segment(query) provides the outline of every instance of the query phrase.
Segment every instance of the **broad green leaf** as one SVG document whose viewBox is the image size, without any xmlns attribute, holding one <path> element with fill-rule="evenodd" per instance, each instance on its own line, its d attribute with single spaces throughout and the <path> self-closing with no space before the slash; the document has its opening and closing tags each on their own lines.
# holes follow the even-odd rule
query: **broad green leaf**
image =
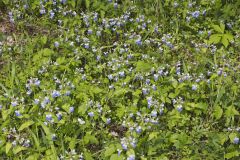
<svg viewBox="0 0 240 160">
<path fill-rule="evenodd" d="M 152 132 L 149 134 L 148 141 L 149 141 L 157 137 L 158 136 L 158 132 Z"/>
<path fill-rule="evenodd" d="M 72 149 L 74 149 L 76 144 L 76 138 L 72 138 L 69 144 L 69 148 Z"/>
<path fill-rule="evenodd" d="M 220 22 L 220 27 L 223 34 L 225 29 L 225 24 L 221 23 Z"/>
<path fill-rule="evenodd" d="M 22 151 L 28 149 L 26 147 L 18 146 L 13 148 L 13 153 L 16 154 L 17 154 Z"/>
<path fill-rule="evenodd" d="M 136 71 L 139 72 L 146 72 L 150 71 L 153 66 L 152 64 L 142 61 L 138 61 L 136 67 Z"/>
<path fill-rule="evenodd" d="M 239 113 L 235 108 L 234 106 L 230 106 L 228 107 L 227 108 L 227 109 L 225 113 L 226 117 L 231 117 L 237 115 L 239 115 Z"/>
<path fill-rule="evenodd" d="M 33 124 L 35 123 L 32 121 L 28 121 L 24 123 L 19 127 L 19 129 L 17 130 L 21 131 L 26 128 L 32 125 Z"/>
<path fill-rule="evenodd" d="M 220 34 L 214 34 L 210 36 L 209 41 L 210 44 L 214 43 L 215 44 L 219 43 L 221 39 L 222 35 Z"/>
<path fill-rule="evenodd" d="M 111 146 L 107 147 L 104 153 L 104 156 L 107 157 L 112 155 L 116 150 L 114 145 L 109 145 Z"/>
<path fill-rule="evenodd" d="M 229 34 L 231 33 L 227 33 L 223 35 L 225 36 L 223 37 L 226 37 L 229 41 L 229 42 L 233 40 L 234 39 L 233 35 Z"/>
<path fill-rule="evenodd" d="M 221 107 L 220 106 L 216 106 L 215 108 L 214 106 L 214 110 L 213 114 L 216 119 L 220 119 L 222 117 L 223 111 Z"/>
<path fill-rule="evenodd" d="M 233 142 L 235 140 L 233 139 L 237 137 L 237 134 L 235 133 L 230 133 L 229 136 L 230 141 Z"/>
<path fill-rule="evenodd" d="M 112 154 L 110 158 L 110 160 L 120 160 L 124 159 L 122 155 L 118 156 L 118 154 Z"/>
<path fill-rule="evenodd" d="M 219 27 L 219 25 L 212 25 L 213 29 L 216 31 L 220 33 L 224 33 L 224 30 L 225 26 L 224 29 L 222 23 Z"/>
<path fill-rule="evenodd" d="M 223 34 L 221 41 L 225 47 L 228 47 L 229 43 L 229 42 L 226 36 L 224 35 Z"/>
<path fill-rule="evenodd" d="M 37 154 L 30 155 L 26 160 L 35 160 L 39 159 L 39 154 L 35 153 Z"/>
<path fill-rule="evenodd" d="M 6 153 L 7 155 L 12 146 L 12 143 L 8 142 L 7 141 L 6 148 Z"/>
<path fill-rule="evenodd" d="M 2 0 L 5 5 L 8 5 L 9 4 L 9 0 Z"/>
<path fill-rule="evenodd" d="M 232 159 L 230 158 L 238 157 L 240 153 L 237 151 L 232 151 L 234 152 L 230 152 L 224 155 L 226 156 L 223 156 L 227 159 Z"/>
</svg>

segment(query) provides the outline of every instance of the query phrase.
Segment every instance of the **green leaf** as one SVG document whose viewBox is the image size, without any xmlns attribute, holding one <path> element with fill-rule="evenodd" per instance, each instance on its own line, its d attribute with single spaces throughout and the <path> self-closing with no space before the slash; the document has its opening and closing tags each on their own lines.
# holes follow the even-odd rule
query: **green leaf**
<svg viewBox="0 0 240 160">
<path fill-rule="evenodd" d="M 90 0 L 85 0 L 85 4 L 87 9 L 89 9 L 90 5 Z"/>
<path fill-rule="evenodd" d="M 18 146 L 13 149 L 13 153 L 16 154 L 22 151 L 28 149 L 26 147 Z"/>
<path fill-rule="evenodd" d="M 224 36 L 225 37 L 230 41 L 232 41 L 234 39 L 233 35 L 232 35 L 228 33 L 224 34 Z"/>
<path fill-rule="evenodd" d="M 9 0 L 2 0 L 5 5 L 9 4 Z"/>
<path fill-rule="evenodd" d="M 224 36 L 226 35 L 223 35 L 221 40 L 222 44 L 226 47 L 228 47 L 229 43 L 228 39 Z"/>
<path fill-rule="evenodd" d="M 158 136 L 158 132 L 152 132 L 149 134 L 148 141 L 149 141 L 157 137 Z"/>
<path fill-rule="evenodd" d="M 76 144 L 76 138 L 72 138 L 69 144 L 69 148 L 72 149 L 74 149 Z"/>
<path fill-rule="evenodd" d="M 39 159 L 39 154 L 35 153 L 37 154 L 30 155 L 26 160 L 35 160 Z"/>
<path fill-rule="evenodd" d="M 226 111 L 225 113 L 226 117 L 233 117 L 231 116 L 239 115 L 239 113 L 235 108 L 234 106 L 229 106 Z"/>
<path fill-rule="evenodd" d="M 232 151 L 234 152 L 230 152 L 224 155 L 226 156 L 223 156 L 227 159 L 230 159 L 234 157 L 238 157 L 239 156 L 239 152 L 237 151 Z"/>
<path fill-rule="evenodd" d="M 41 42 L 42 44 L 46 44 L 47 42 L 47 36 L 42 36 L 41 38 Z"/>
<path fill-rule="evenodd" d="M 210 36 L 209 41 L 210 44 L 214 43 L 215 44 L 219 43 L 221 39 L 222 35 L 220 34 L 214 34 Z"/>
<path fill-rule="evenodd" d="M 12 143 L 8 142 L 7 141 L 6 148 L 6 153 L 7 155 L 12 146 Z"/>
<path fill-rule="evenodd" d="M 19 127 L 19 129 L 17 130 L 21 131 L 26 128 L 32 125 L 33 124 L 35 123 L 32 121 L 28 121 L 24 123 Z"/>
<path fill-rule="evenodd" d="M 223 34 L 225 29 L 225 24 L 221 23 L 220 22 L 220 27 Z"/>
<path fill-rule="evenodd" d="M 152 66 L 152 64 L 142 61 L 138 61 L 136 65 L 136 71 L 139 72 L 147 72 L 151 70 Z"/>
<path fill-rule="evenodd" d="M 219 25 L 221 26 L 216 25 L 212 25 L 213 29 L 218 32 L 220 33 L 224 33 L 224 31 L 225 25 L 224 28 L 222 24 Z"/>
<path fill-rule="evenodd" d="M 237 136 L 237 134 L 235 133 L 230 133 L 229 136 L 230 141 L 233 142 L 234 142 L 234 138 L 238 137 Z"/>
<path fill-rule="evenodd" d="M 116 150 L 114 145 L 109 145 L 111 146 L 107 147 L 104 153 L 104 156 L 107 157 L 112 155 Z"/>
<path fill-rule="evenodd" d="M 122 155 L 118 156 L 118 154 L 112 154 L 110 158 L 110 160 L 120 160 L 124 159 Z"/>
<path fill-rule="evenodd" d="M 216 106 L 215 108 L 214 106 L 214 110 L 213 114 L 214 116 L 217 120 L 221 118 L 223 113 L 223 111 L 221 107 L 220 106 Z"/>
</svg>

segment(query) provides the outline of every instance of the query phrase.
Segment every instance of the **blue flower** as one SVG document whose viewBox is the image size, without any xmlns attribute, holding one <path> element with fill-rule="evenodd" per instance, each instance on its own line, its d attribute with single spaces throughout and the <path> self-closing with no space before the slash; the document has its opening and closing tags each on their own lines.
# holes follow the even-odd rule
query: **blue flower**
<svg viewBox="0 0 240 160">
<path fill-rule="evenodd" d="M 60 120 L 62 119 L 62 114 L 61 113 L 57 113 L 56 115 L 59 121 Z"/>
<path fill-rule="evenodd" d="M 157 111 L 153 110 L 151 113 L 152 118 L 153 117 L 157 117 Z"/>
<path fill-rule="evenodd" d="M 89 35 L 92 34 L 93 30 L 92 32 L 92 29 L 89 29 L 87 32 Z"/>
<path fill-rule="evenodd" d="M 234 144 L 238 144 L 239 142 L 239 138 L 237 137 L 235 137 L 233 141 Z"/>
<path fill-rule="evenodd" d="M 52 92 L 52 97 L 55 98 L 60 96 L 60 92 L 55 90 Z"/>
<path fill-rule="evenodd" d="M 197 18 L 199 17 L 200 13 L 199 11 L 194 11 L 196 12 L 192 12 L 192 17 Z"/>
<path fill-rule="evenodd" d="M 57 42 L 54 42 L 54 45 L 57 49 L 59 46 L 59 42 L 55 41 Z"/>
<path fill-rule="evenodd" d="M 52 120 L 52 116 L 53 115 L 50 114 L 46 115 L 46 119 L 47 121 L 51 121 Z"/>
<path fill-rule="evenodd" d="M 73 113 L 74 111 L 74 107 L 70 107 L 69 110 L 70 113 Z"/>
<path fill-rule="evenodd" d="M 192 90 L 195 91 L 197 90 L 197 85 L 192 85 Z"/>
<path fill-rule="evenodd" d="M 137 133 L 141 133 L 142 131 L 142 130 L 141 126 L 137 126 L 139 127 L 136 127 L 136 131 Z"/>
<path fill-rule="evenodd" d="M 129 155 L 127 159 L 128 160 L 135 160 L 135 155 Z"/>
<path fill-rule="evenodd" d="M 142 44 L 142 43 L 141 39 L 138 39 L 134 42 L 139 46 L 143 45 Z"/>
<path fill-rule="evenodd" d="M 110 124 L 111 122 L 111 118 L 107 118 L 106 123 L 106 124 Z"/>
<path fill-rule="evenodd" d="M 11 105 L 14 107 L 18 105 L 17 101 L 13 101 L 12 103 L 11 101 Z"/>
<path fill-rule="evenodd" d="M 183 109 L 183 108 L 181 104 L 180 104 L 178 106 L 177 104 L 177 109 L 180 113 Z"/>
<path fill-rule="evenodd" d="M 21 116 L 21 115 L 20 111 L 17 110 L 16 109 L 15 114 L 17 117 Z"/>
<path fill-rule="evenodd" d="M 94 115 L 94 113 L 93 112 L 90 112 L 89 111 L 88 116 L 93 117 Z"/>
</svg>

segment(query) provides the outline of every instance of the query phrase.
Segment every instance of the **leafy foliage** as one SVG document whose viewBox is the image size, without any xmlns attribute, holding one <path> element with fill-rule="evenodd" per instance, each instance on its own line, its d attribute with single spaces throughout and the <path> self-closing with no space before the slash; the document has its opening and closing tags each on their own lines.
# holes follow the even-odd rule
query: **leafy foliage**
<svg viewBox="0 0 240 160">
<path fill-rule="evenodd" d="M 239 95 L 239 80 L 240 22 L 239 1 L 222 0 L 206 1 L 155 0 L 135 1 L 126 0 L 118 1 L 106 0 L 102 1 L 80 0 L 73 1 L 67 0 L 22 1 L 14 0 L 2 0 L 0 4 L 2 18 L 0 18 L 0 31 L 12 28 L 12 30 L 0 33 L 0 155 L 1 159 L 25 159 L 29 160 L 40 159 L 109 159 L 113 160 L 122 159 L 165 159 L 239 159 L 239 111 L 240 106 Z"/>
</svg>

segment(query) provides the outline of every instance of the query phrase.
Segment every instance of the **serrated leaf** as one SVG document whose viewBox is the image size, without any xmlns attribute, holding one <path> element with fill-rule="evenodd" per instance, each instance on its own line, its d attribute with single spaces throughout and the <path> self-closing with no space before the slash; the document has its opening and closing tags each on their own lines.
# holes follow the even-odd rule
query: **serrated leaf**
<svg viewBox="0 0 240 160">
<path fill-rule="evenodd" d="M 232 116 L 239 115 L 239 113 L 235 108 L 234 106 L 229 106 L 226 111 L 225 113 L 226 117 L 231 117 Z"/>
<path fill-rule="evenodd" d="M 223 35 L 221 41 L 225 47 L 228 47 L 229 43 L 228 39 L 224 36 L 226 35 Z"/>
<path fill-rule="evenodd" d="M 220 33 L 224 33 L 224 29 L 222 28 L 220 27 L 222 26 L 216 25 L 212 25 L 213 29 L 218 32 Z"/>
<path fill-rule="evenodd" d="M 35 123 L 32 121 L 28 121 L 24 123 L 19 127 L 19 129 L 17 130 L 21 131 L 26 128 L 32 125 L 33 124 Z"/>
<path fill-rule="evenodd" d="M 221 107 L 220 106 L 216 106 L 214 109 L 213 116 L 214 114 L 214 116 L 217 120 L 221 118 L 223 113 L 223 111 Z"/>
<path fill-rule="evenodd" d="M 232 41 L 234 39 L 233 35 L 232 35 L 228 33 L 223 35 L 225 36 L 223 37 L 225 37 L 230 41 Z"/>
<path fill-rule="evenodd" d="M 8 142 L 6 145 L 6 153 L 7 155 L 12 146 L 12 143 Z"/>
<path fill-rule="evenodd" d="M 220 22 L 220 27 L 223 34 L 225 29 L 225 24 L 221 23 Z"/>
<path fill-rule="evenodd" d="M 210 36 L 209 41 L 210 44 L 214 43 L 215 44 L 219 43 L 221 39 L 222 35 L 218 34 L 214 34 Z"/>
</svg>

